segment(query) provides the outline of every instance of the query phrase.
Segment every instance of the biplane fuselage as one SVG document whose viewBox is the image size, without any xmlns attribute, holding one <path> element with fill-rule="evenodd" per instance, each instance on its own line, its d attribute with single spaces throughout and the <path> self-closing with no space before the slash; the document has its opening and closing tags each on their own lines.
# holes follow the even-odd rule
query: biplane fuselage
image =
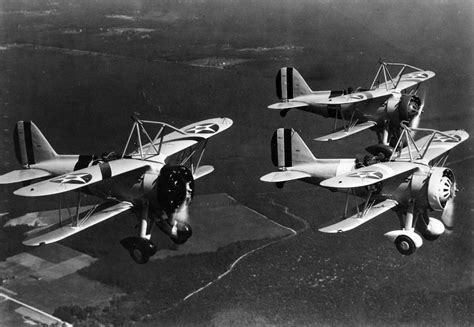
<svg viewBox="0 0 474 327">
<path fill-rule="evenodd" d="M 261 181 L 274 183 L 281 188 L 286 181 L 299 180 L 326 188 L 332 191 L 345 193 L 347 197 L 342 217 L 318 230 L 328 233 L 346 232 L 390 210 L 395 211 L 400 219 L 401 229 L 389 232 L 384 235 L 396 244 L 398 250 L 403 254 L 411 254 L 423 244 L 420 234 L 426 239 L 433 240 L 445 232 L 445 227 L 452 228 L 452 203 L 456 189 L 454 173 L 450 168 L 442 167 L 450 150 L 468 138 L 469 136 L 465 131 L 457 130 L 442 132 L 426 129 L 416 129 L 416 131 L 432 133 L 414 142 L 412 135 L 413 130 L 403 124 L 403 132 L 395 147 L 396 151 L 390 158 L 370 157 L 362 162 L 354 159 L 319 159 L 315 157 L 297 133 L 291 129 L 276 129 L 272 139 L 272 160 L 278 171 L 261 176 Z M 441 220 L 429 217 L 429 211 L 442 211 Z M 361 204 L 359 198 L 365 199 Z M 402 148 L 404 142 L 408 145 Z M 353 208 L 348 207 L 355 204 Z M 405 136 L 406 141 L 402 141 Z"/>
<path fill-rule="evenodd" d="M 424 104 L 424 97 L 419 95 L 421 83 L 435 76 L 432 71 L 424 70 L 405 64 L 382 63 L 369 89 L 358 89 L 354 91 L 350 88 L 342 91 L 313 91 L 304 80 L 297 70 L 291 67 L 280 68 L 276 79 L 277 95 L 281 101 L 267 107 L 274 110 L 279 110 L 281 115 L 285 116 L 289 110 L 296 109 L 316 114 L 326 118 L 334 118 L 334 130 L 331 134 L 317 138 L 318 141 L 325 141 L 336 140 L 370 128 L 374 130 L 379 137 L 379 143 L 387 146 L 395 143 L 400 134 L 399 125 L 401 121 L 409 121 L 411 127 L 417 127 Z M 402 67 L 397 75 L 392 77 L 388 67 Z M 342 127 L 338 128 L 338 121 L 342 121 Z M 413 70 L 412 72 L 404 73 L 407 69 Z M 378 79 L 382 79 L 385 81 L 380 83 Z"/>
<path fill-rule="evenodd" d="M 39 245 L 55 242 L 128 210 L 134 210 L 140 223 L 140 236 L 126 238 L 121 242 L 137 263 L 144 263 L 157 251 L 150 239 L 154 223 L 177 244 L 183 244 L 192 234 L 191 227 L 187 223 L 188 209 L 194 193 L 194 181 L 210 173 L 215 169 L 211 166 L 201 166 L 201 162 L 208 139 L 230 127 L 234 123 L 228 118 L 208 119 L 179 129 L 165 123 L 140 120 L 133 116 L 134 124 L 122 154 L 105 154 L 100 157 L 89 155 L 58 155 L 37 127 L 31 122 L 17 122 L 14 132 L 15 152 L 24 169 L 15 170 L 0 176 L 0 184 L 33 181 L 37 182 L 14 191 L 15 195 L 34 197 L 53 195 L 60 195 L 65 192 L 76 191 L 78 198 L 76 214 L 59 219 L 58 223 L 30 231 L 23 243 L 27 245 Z M 93 195 L 105 201 L 89 210 L 80 212 L 81 193 Z M 131 152 L 127 152 L 133 136 L 137 139 L 138 148 Z M 143 125 L 150 126 L 158 131 L 153 139 Z M 142 144 L 142 139 L 147 140 L 146 144 Z M 164 132 L 171 129 L 168 135 Z"/>
</svg>

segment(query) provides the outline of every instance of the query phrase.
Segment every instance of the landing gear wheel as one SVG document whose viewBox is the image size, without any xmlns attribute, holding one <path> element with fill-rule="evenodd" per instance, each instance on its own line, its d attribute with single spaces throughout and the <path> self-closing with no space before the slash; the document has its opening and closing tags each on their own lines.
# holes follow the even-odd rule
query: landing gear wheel
<svg viewBox="0 0 474 327">
<path fill-rule="evenodd" d="M 136 263 L 140 264 L 144 264 L 148 262 L 150 257 L 144 249 L 140 249 L 140 247 L 136 247 L 134 248 L 129 250 L 129 252 L 132 258 Z"/>
<path fill-rule="evenodd" d="M 144 264 L 148 262 L 150 257 L 154 255 L 157 250 L 155 245 L 149 240 L 134 236 L 123 239 L 120 243 L 129 251 L 130 255 L 135 262 L 139 264 Z"/>
<path fill-rule="evenodd" d="M 394 243 L 397 249 L 401 254 L 405 255 L 409 255 L 413 254 L 416 250 L 416 247 L 414 241 L 409 237 L 405 235 L 401 235 L 396 238 Z"/>
<path fill-rule="evenodd" d="M 192 235 L 192 229 L 190 225 L 189 224 L 185 224 L 180 231 L 179 229 L 176 236 L 174 236 L 170 237 L 172 241 L 176 244 L 184 244 Z"/>
<path fill-rule="evenodd" d="M 177 237 L 172 237 L 171 239 L 174 243 L 179 245 L 183 244 L 187 241 L 188 237 L 184 236 L 179 236 Z"/>
<path fill-rule="evenodd" d="M 438 239 L 440 235 L 423 234 L 422 234 L 423 238 L 428 241 L 434 241 Z"/>
</svg>

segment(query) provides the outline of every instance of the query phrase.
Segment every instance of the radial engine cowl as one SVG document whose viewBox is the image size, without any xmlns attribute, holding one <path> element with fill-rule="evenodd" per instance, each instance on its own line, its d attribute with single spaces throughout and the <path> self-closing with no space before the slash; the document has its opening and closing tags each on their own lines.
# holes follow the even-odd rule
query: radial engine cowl
<svg viewBox="0 0 474 327">
<path fill-rule="evenodd" d="M 165 165 L 161 170 L 156 182 L 156 191 L 158 203 L 164 211 L 169 213 L 173 212 L 178 208 L 186 201 L 190 202 L 194 194 L 194 179 L 190 170 L 183 166 L 173 166 Z"/>
<path fill-rule="evenodd" d="M 418 114 L 421 108 L 422 102 L 420 98 L 418 96 L 414 95 L 402 95 L 399 105 L 398 109 L 399 111 L 399 119 L 402 121 L 409 121 Z"/>
<path fill-rule="evenodd" d="M 441 211 L 445 208 L 447 201 L 454 196 L 455 188 L 455 178 L 454 174 L 452 170 L 448 168 L 438 167 L 434 167 L 432 171 L 429 181 L 428 188 L 428 199 L 430 207 L 434 210 Z"/>
</svg>

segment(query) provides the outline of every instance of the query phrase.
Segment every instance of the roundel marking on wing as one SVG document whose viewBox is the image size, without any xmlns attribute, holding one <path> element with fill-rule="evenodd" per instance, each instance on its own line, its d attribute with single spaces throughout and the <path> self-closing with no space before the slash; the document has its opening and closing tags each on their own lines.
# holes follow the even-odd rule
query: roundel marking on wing
<svg viewBox="0 0 474 327">
<path fill-rule="evenodd" d="M 457 142 L 461 141 L 461 137 L 458 135 L 453 134 L 455 135 L 450 134 L 451 137 L 448 137 L 444 135 L 437 134 L 433 139 L 433 142 Z"/>
<path fill-rule="evenodd" d="M 51 182 L 55 183 L 68 184 L 85 184 L 91 180 L 92 179 L 92 175 L 88 173 L 73 173 L 65 176 L 56 178 L 51 180 Z"/>
<path fill-rule="evenodd" d="M 378 180 L 383 178 L 383 174 L 381 172 L 373 171 L 360 171 L 362 172 L 358 172 L 348 175 L 348 177 L 358 177 L 364 179 L 362 178 L 374 179 Z"/>
<path fill-rule="evenodd" d="M 186 133 L 197 134 L 211 134 L 216 133 L 219 129 L 219 125 L 218 125 L 214 123 L 205 123 L 207 124 L 202 124 L 194 126 L 185 130 Z"/>
</svg>

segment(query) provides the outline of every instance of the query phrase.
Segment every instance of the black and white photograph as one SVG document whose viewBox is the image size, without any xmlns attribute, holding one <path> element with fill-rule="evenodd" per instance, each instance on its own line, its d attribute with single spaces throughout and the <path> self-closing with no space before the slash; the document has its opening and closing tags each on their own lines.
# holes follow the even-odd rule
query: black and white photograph
<svg viewBox="0 0 474 327">
<path fill-rule="evenodd" d="M 465 0 L 0 0 L 0 326 L 470 326 L 474 324 L 474 270 L 472 217 L 474 212 L 474 88 L 474 1 Z"/>
</svg>

